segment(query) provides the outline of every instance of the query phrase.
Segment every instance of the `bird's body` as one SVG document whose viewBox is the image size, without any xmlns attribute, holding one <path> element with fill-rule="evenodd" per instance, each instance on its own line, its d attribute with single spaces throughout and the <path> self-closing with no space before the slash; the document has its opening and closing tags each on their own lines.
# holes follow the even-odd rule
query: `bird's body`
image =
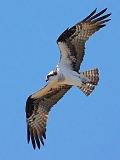
<svg viewBox="0 0 120 160">
<path fill-rule="evenodd" d="M 36 144 L 37 145 L 39 149 L 41 144 L 45 145 L 44 144 L 44 139 L 46 139 L 46 133 L 45 135 L 48 116 L 48 114 L 51 109 L 64 95 L 72 86 L 74 86 L 80 89 L 87 96 L 91 94 L 95 87 L 98 83 L 99 79 L 99 75 L 98 70 L 97 68 L 83 72 L 79 71 L 84 56 L 85 50 L 85 43 L 91 35 L 97 31 L 101 28 L 105 26 L 105 23 L 109 21 L 111 19 L 105 19 L 111 15 L 109 14 L 108 14 L 101 16 L 107 9 L 105 9 L 100 12 L 96 14 L 96 10 L 95 10 L 88 16 L 86 18 L 69 29 L 67 29 L 61 34 L 57 40 L 57 43 L 60 50 L 60 61 L 56 68 L 47 75 L 46 80 L 48 82 L 47 85 L 40 90 L 33 94 L 28 97 L 26 104 L 26 108 L 27 130 L 27 135 L 28 143 L 31 139 L 34 150 L 36 148 Z"/>
<path fill-rule="evenodd" d="M 79 88 L 82 84 L 82 82 L 86 82 L 90 80 L 89 79 L 80 73 L 77 72 L 72 70 L 72 69 L 60 66 L 57 66 L 56 69 L 57 74 L 49 78 L 48 84 L 49 83 L 53 83 L 53 82 L 57 83 L 61 85 L 69 85 L 78 87 L 79 85 Z"/>
</svg>

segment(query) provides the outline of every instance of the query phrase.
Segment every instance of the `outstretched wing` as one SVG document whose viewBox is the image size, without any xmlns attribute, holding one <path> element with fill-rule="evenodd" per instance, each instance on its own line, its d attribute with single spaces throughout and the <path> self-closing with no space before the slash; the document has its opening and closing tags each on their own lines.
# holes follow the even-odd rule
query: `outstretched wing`
<svg viewBox="0 0 120 160">
<path fill-rule="evenodd" d="M 27 136 L 28 144 L 31 138 L 32 144 L 34 149 L 36 148 L 36 144 L 39 149 L 40 149 L 41 144 L 45 145 L 44 144 L 44 139 L 46 139 L 46 133 L 45 135 L 47 122 L 48 116 L 48 114 L 52 106 L 58 102 L 71 87 L 72 86 L 66 85 L 59 85 L 50 86 L 49 84 L 44 87 L 44 88 L 32 95 L 28 97 L 26 104 L 26 112 L 27 130 Z"/>
<path fill-rule="evenodd" d="M 112 14 L 108 14 L 104 15 L 103 14 L 107 9 L 107 8 L 96 14 L 96 9 L 88 16 L 85 19 L 78 23 L 74 26 L 69 29 L 67 29 L 61 34 L 57 40 L 57 43 L 59 47 L 61 54 L 60 62 L 59 65 L 69 67 L 74 70 L 77 71 L 80 69 L 80 65 L 83 59 L 85 50 L 85 43 L 89 38 L 89 37 L 101 28 L 105 26 L 107 24 L 104 24 L 110 20 L 111 19 L 106 19 Z"/>
</svg>

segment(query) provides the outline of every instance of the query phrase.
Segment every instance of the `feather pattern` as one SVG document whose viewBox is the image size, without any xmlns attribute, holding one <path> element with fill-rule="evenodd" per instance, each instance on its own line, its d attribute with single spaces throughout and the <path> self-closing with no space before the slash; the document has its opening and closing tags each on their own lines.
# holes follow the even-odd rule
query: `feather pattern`
<svg viewBox="0 0 120 160">
<path fill-rule="evenodd" d="M 57 43 L 61 53 L 59 65 L 57 67 L 64 70 L 65 69 L 75 71 L 79 73 L 80 66 L 84 56 L 85 48 L 85 43 L 89 38 L 89 37 L 101 28 L 104 27 L 109 20 L 111 20 L 107 18 L 112 14 L 109 14 L 103 15 L 107 9 L 105 9 L 100 12 L 96 13 L 96 8 L 93 12 L 80 22 L 70 28 L 68 28 L 61 34 L 57 40 Z M 37 92 L 29 96 L 26 103 L 26 112 L 27 132 L 27 136 L 28 144 L 31 140 L 34 150 L 37 146 L 40 150 L 41 145 L 44 145 L 44 139 L 46 139 L 46 129 L 48 117 L 49 112 L 54 105 L 59 101 L 72 86 L 67 83 L 68 85 L 65 85 L 66 83 L 59 83 L 59 81 L 53 83 L 49 83 L 43 88 Z M 99 79 L 98 75 L 98 71 L 97 69 L 89 71 L 83 72 L 83 75 L 90 79 L 92 81 L 90 82 L 85 84 L 85 83 L 80 87 L 79 88 L 87 95 L 91 94 L 91 93 L 97 84 Z M 53 72 L 47 76 L 48 80 L 51 76 L 57 75 L 57 71 L 56 71 L 54 72 Z"/>
<path fill-rule="evenodd" d="M 46 128 L 48 116 L 48 114 L 53 105 L 55 105 L 64 95 L 71 87 L 72 86 L 66 85 L 60 85 L 56 87 L 50 88 L 48 91 L 48 92 L 41 96 L 41 92 L 42 94 L 43 90 L 46 90 L 46 88 L 49 88 L 49 84 L 42 89 L 36 95 L 36 93 L 28 97 L 26 104 L 26 110 L 27 128 L 27 139 L 29 144 L 30 138 L 34 149 L 36 148 L 36 144 L 39 149 L 41 144 L 44 145 L 44 139 L 46 139 Z"/>
<path fill-rule="evenodd" d="M 101 28 L 105 26 L 107 24 L 104 24 L 110 20 L 111 19 L 105 19 L 107 18 L 112 14 L 109 14 L 103 15 L 107 9 L 106 7 L 105 9 L 100 12 L 96 14 L 96 9 L 88 16 L 80 22 L 75 25 L 69 29 L 68 27 L 62 34 L 61 34 L 57 40 L 57 43 L 59 47 L 61 54 L 60 62 L 59 65 L 66 66 L 68 66 L 74 70 L 78 72 L 80 68 L 80 65 L 83 60 L 84 55 L 85 51 L 85 43 L 89 38 L 89 37 Z"/>
</svg>

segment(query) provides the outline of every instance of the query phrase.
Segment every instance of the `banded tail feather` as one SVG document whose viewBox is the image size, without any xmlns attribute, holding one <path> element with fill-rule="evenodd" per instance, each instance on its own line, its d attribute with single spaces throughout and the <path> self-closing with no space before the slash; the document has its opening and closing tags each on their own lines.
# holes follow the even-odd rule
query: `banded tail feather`
<svg viewBox="0 0 120 160">
<path fill-rule="evenodd" d="M 89 70 L 88 70 L 84 72 L 81 73 L 90 80 L 90 83 L 94 84 L 92 85 L 97 85 L 99 80 L 99 73 L 98 68 L 93 69 Z"/>
<path fill-rule="evenodd" d="M 84 84 L 84 81 L 80 87 L 79 87 L 83 93 L 87 96 L 89 96 L 95 88 L 95 87 L 98 83 L 99 79 L 99 72 L 97 68 L 95 69 L 94 69 L 83 72 L 82 73 L 85 77 L 89 79 L 89 82 L 85 82 Z"/>
</svg>

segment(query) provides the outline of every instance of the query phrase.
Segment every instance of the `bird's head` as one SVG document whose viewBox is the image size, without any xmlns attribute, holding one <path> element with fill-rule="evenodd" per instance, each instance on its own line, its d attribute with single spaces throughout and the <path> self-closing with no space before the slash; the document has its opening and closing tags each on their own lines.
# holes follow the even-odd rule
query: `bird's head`
<svg viewBox="0 0 120 160">
<path fill-rule="evenodd" d="M 56 71 L 51 71 L 46 77 L 46 82 L 48 82 L 50 80 L 54 80 L 54 79 L 57 75 L 57 71 L 55 70 Z"/>
</svg>

